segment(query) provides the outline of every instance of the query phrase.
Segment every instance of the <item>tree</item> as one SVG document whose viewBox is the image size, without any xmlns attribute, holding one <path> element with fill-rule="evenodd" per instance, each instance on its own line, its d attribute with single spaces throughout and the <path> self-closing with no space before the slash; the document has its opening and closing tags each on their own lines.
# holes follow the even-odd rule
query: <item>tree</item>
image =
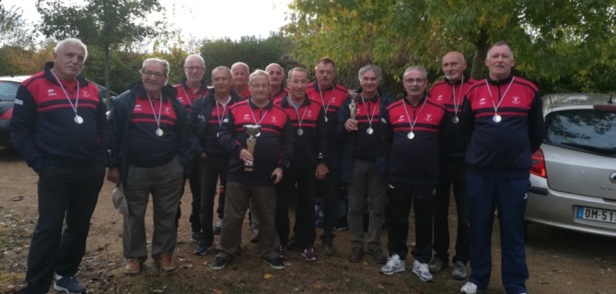
<svg viewBox="0 0 616 294">
<path fill-rule="evenodd" d="M 61 0 L 37 0 L 37 9 L 42 17 L 43 21 L 39 28 L 46 37 L 54 37 L 59 40 L 69 37 L 75 37 L 80 39 L 88 45 L 100 48 L 104 55 L 105 86 L 110 90 L 110 50 L 116 50 L 133 42 L 140 42 L 148 38 L 152 38 L 164 33 L 165 23 L 162 18 L 150 17 L 154 14 L 164 12 L 158 0 L 87 0 L 85 6 L 79 6 L 68 4 Z M 108 107 L 110 107 L 111 99 L 107 98 Z M 162 19 L 152 21 L 152 19 Z"/>
<path fill-rule="evenodd" d="M 14 6 L 7 9 L 0 2 L 0 46 L 12 46 L 26 48 L 30 47 L 36 33 L 33 31 L 28 31 L 29 26 L 26 20 L 23 18 L 22 9 Z"/>
<path fill-rule="evenodd" d="M 329 56 L 335 59 L 342 69 L 353 70 L 367 63 L 378 63 L 387 72 L 399 77 L 405 67 L 414 64 L 421 64 L 434 71 L 439 71 L 440 59 L 447 51 L 456 50 L 463 52 L 469 61 L 471 75 L 479 79 L 485 74 L 484 61 L 489 46 L 496 41 L 505 40 L 512 44 L 517 60 L 517 70 L 532 79 L 545 79 L 551 82 L 558 81 L 563 77 L 583 72 L 596 65 L 610 63 L 615 53 L 610 49 L 615 36 L 616 12 L 616 0 L 556 0 L 548 1 L 526 0 L 505 0 L 497 3 L 486 0 L 346 0 L 338 1 L 316 0 L 294 0 L 290 5 L 292 11 L 290 24 L 284 28 L 297 45 L 293 53 L 302 63 L 312 63 L 321 56 Z"/>
</svg>

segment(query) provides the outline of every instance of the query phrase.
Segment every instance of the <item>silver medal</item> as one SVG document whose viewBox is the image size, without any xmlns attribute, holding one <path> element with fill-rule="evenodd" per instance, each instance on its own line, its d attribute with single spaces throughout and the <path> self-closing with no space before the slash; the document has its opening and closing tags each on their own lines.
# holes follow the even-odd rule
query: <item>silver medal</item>
<svg viewBox="0 0 616 294">
<path fill-rule="evenodd" d="M 296 133 L 297 133 L 298 136 L 302 136 L 303 134 L 304 133 L 302 128 L 299 128 Z"/>
<path fill-rule="evenodd" d="M 155 132 L 158 137 L 163 136 L 164 133 L 162 129 L 158 128 L 157 128 Z"/>
<path fill-rule="evenodd" d="M 74 118 L 75 123 L 78 124 L 82 124 L 84 121 L 82 117 L 78 115 L 77 114 Z"/>
<path fill-rule="evenodd" d="M 370 128 L 367 128 L 366 132 L 368 135 L 372 135 L 374 132 L 373 128 L 369 127 Z"/>
<path fill-rule="evenodd" d="M 415 136 L 414 131 L 413 133 L 412 131 L 408 133 L 407 136 L 408 139 L 412 140 Z"/>
<path fill-rule="evenodd" d="M 220 132 L 217 132 L 216 136 L 218 137 L 216 138 L 220 137 Z"/>
<path fill-rule="evenodd" d="M 455 125 L 456 124 L 459 122 L 459 118 L 456 116 L 455 115 L 452 119 L 452 121 Z"/>
<path fill-rule="evenodd" d="M 502 118 L 500 115 L 496 114 L 494 115 L 492 120 L 496 123 L 497 123 L 501 122 Z"/>
<path fill-rule="evenodd" d="M 324 118 L 324 119 L 327 124 L 328 120 L 327 116 L 324 117 Z"/>
</svg>

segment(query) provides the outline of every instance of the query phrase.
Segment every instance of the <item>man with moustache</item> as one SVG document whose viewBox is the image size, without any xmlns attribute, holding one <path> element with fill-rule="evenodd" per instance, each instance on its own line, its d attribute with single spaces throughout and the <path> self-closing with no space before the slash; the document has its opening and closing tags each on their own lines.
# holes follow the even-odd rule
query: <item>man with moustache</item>
<svg viewBox="0 0 616 294">
<path fill-rule="evenodd" d="M 185 76 L 180 83 L 174 86 L 177 90 L 177 98 L 185 107 L 188 114 L 192 105 L 195 101 L 207 94 L 208 90 L 207 84 L 203 79 L 206 69 L 204 60 L 199 54 L 191 54 L 185 60 L 183 68 Z M 199 158 L 195 157 L 192 163 L 189 179 L 189 184 L 192 195 L 191 212 L 189 219 L 192 231 L 192 239 L 196 242 L 200 242 L 203 237 L 203 233 L 199 218 L 200 212 L 200 193 Z M 177 219 L 181 217 L 181 209 L 179 205 Z M 184 192 L 184 187 L 182 187 L 182 196 Z"/>
<path fill-rule="evenodd" d="M 456 253 L 452 260 L 453 264 L 452 279 L 462 280 L 467 277 L 466 265 L 469 259 L 469 235 L 468 208 L 466 202 L 466 164 L 464 158 L 468 141 L 468 137 L 461 127 L 460 119 L 462 115 L 462 105 L 465 94 L 473 83 L 473 80 L 464 75 L 466 64 L 464 57 L 460 52 L 453 51 L 446 54 L 442 60 L 442 69 L 445 75 L 445 79 L 434 84 L 430 91 L 431 99 L 443 104 L 447 111 L 443 120 L 443 128 L 440 139 L 439 152 L 440 176 L 434 206 L 434 242 L 433 246 L 435 254 L 429 265 L 429 269 L 433 273 L 439 272 L 449 264 L 448 250 L 450 245 L 448 216 L 449 210 L 450 189 L 452 185 L 457 212 L 457 238 L 455 243 Z"/>
<path fill-rule="evenodd" d="M 86 292 L 86 288 L 78 282 L 75 276 L 85 252 L 91 217 L 96 205 L 105 174 L 106 154 L 104 130 L 106 125 L 105 106 L 102 102 L 97 86 L 80 75 L 87 57 L 87 47 L 79 39 L 67 38 L 57 43 L 53 53 L 54 61 L 46 63 L 43 71 L 33 75 L 20 85 L 17 92 L 10 128 L 12 141 L 21 156 L 38 175 L 38 219 L 33 233 L 28 255 L 25 287 L 19 293 L 47 293 L 53 279 L 53 290 L 74 293 Z M 62 230 L 64 222 L 67 229 Z"/>
<path fill-rule="evenodd" d="M 387 184 L 386 180 L 387 166 L 386 156 L 381 149 L 381 133 L 382 123 L 381 118 L 385 111 L 387 106 L 393 102 L 393 97 L 388 93 L 378 88 L 382 78 L 382 72 L 380 67 L 371 64 L 360 68 L 358 76 L 361 88 L 357 90 L 356 107 L 356 118 L 351 117 L 349 107 L 351 100 L 346 101 L 343 105 L 338 114 L 340 124 L 338 134 L 344 144 L 341 157 L 341 181 L 348 184 L 349 208 L 347 215 L 352 247 L 348 257 L 349 262 L 361 262 L 364 252 L 364 208 L 367 201 L 369 213 L 368 244 L 368 253 L 377 264 L 384 264 L 387 260 L 382 251 L 380 238 L 384 217 L 385 196 Z"/>
<path fill-rule="evenodd" d="M 284 79 L 284 75 L 283 68 L 279 64 L 275 63 L 271 63 L 264 69 L 270 77 L 271 87 L 270 100 L 275 101 L 286 96 L 288 92 L 285 88 L 283 84 Z"/>
<path fill-rule="evenodd" d="M 232 74 L 233 78 L 233 90 L 240 95 L 244 99 L 250 98 L 250 92 L 248 82 L 249 71 L 249 67 L 246 63 L 242 62 L 235 62 L 231 67 Z"/>
<path fill-rule="evenodd" d="M 327 140 L 325 129 L 324 113 L 319 103 L 308 98 L 305 92 L 308 83 L 307 72 L 304 68 L 292 68 L 288 75 L 289 95 L 275 101 L 275 105 L 281 107 L 290 117 L 295 137 L 295 145 L 293 159 L 285 172 L 285 176 L 277 187 L 276 226 L 281 246 L 281 252 L 285 253 L 288 242 L 288 237 L 290 229 L 288 213 L 289 209 L 289 199 L 296 187 L 298 192 L 297 203 L 295 211 L 295 246 L 303 249 L 302 255 L 306 261 L 317 261 L 318 257 L 313 245 L 316 237 L 315 226 L 316 217 L 314 211 L 316 191 L 316 180 L 323 180 L 329 171 L 326 164 L 327 150 Z"/>
<path fill-rule="evenodd" d="M 123 271 L 127 276 L 139 273 L 147 256 L 145 217 L 150 194 L 152 195 L 154 225 L 151 249 L 151 254 L 157 266 L 164 272 L 174 271 L 176 267 L 172 257 L 177 241 L 176 217 L 185 173 L 189 172 L 191 165 L 191 154 L 185 108 L 176 98 L 177 90 L 167 83 L 169 75 L 169 63 L 165 60 L 157 58 L 149 58 L 143 61 L 141 72 L 141 80 L 132 84 L 129 90 L 118 96 L 109 118 L 110 150 L 109 170 L 107 179 L 117 185 L 122 184 L 129 212 L 124 218 L 122 235 L 124 255 L 126 262 Z"/>
<path fill-rule="evenodd" d="M 337 218 L 339 197 L 340 193 L 340 171 L 339 167 L 341 147 L 341 143 L 337 135 L 338 119 L 338 112 L 348 96 L 348 90 L 343 86 L 334 82 L 336 77 L 336 68 L 333 60 L 325 57 L 318 60 L 315 66 L 316 81 L 307 85 L 306 93 L 311 100 L 319 102 L 323 110 L 325 123 L 326 121 L 327 144 L 328 156 L 326 160 L 326 164 L 329 171 L 322 182 L 324 202 L 323 213 L 323 231 L 321 237 L 324 255 L 332 257 L 335 253 L 335 247 L 333 241 L 335 236 L 334 231 L 334 226 Z"/>
<path fill-rule="evenodd" d="M 231 89 L 232 83 L 232 75 L 230 69 L 224 66 L 220 66 L 212 70 L 211 78 L 214 88 L 210 90 L 206 96 L 195 101 L 190 111 L 188 120 L 192 134 L 198 139 L 197 156 L 199 163 L 199 174 L 202 188 L 199 193 L 200 201 L 200 225 L 204 235 L 193 252 L 198 255 L 205 255 L 211 248 L 214 240 L 213 219 L 214 201 L 218 187 L 218 182 L 220 178 L 220 187 L 226 186 L 227 168 L 229 161 L 229 153 L 218 141 L 220 133 L 220 127 L 230 107 L 242 98 Z M 219 210 L 224 202 L 224 188 L 219 192 Z M 223 213 L 219 213 L 219 220 L 223 220 Z"/>
<path fill-rule="evenodd" d="M 439 153 L 438 148 L 439 134 L 442 127 L 442 120 L 445 114 L 445 109 L 443 105 L 434 101 L 425 92 L 427 81 L 427 72 L 422 66 L 411 66 L 404 71 L 403 82 L 407 96 L 389 106 L 383 116 L 384 121 L 382 142 L 389 159 L 389 215 L 388 248 L 390 257 L 385 265 L 381 269 L 382 274 L 391 275 L 405 271 L 405 260 L 408 254 L 407 242 L 410 210 L 414 203 L 416 245 L 412 249 L 411 253 L 415 260 L 411 271 L 422 281 L 427 282 L 433 279 L 428 267 L 432 250 L 432 205 L 439 174 Z"/>
<path fill-rule="evenodd" d="M 270 78 L 264 70 L 257 70 L 249 76 L 250 98 L 239 102 L 232 106 L 221 126 L 219 141 L 230 154 L 225 211 L 220 238 L 215 259 L 208 265 L 215 270 L 221 270 L 231 261 L 240 248 L 242 225 L 250 200 L 254 200 L 260 220 L 258 247 L 264 262 L 275 269 L 284 269 L 284 263 L 279 253 L 280 243 L 275 229 L 274 218 L 276 204 L 275 187 L 283 178 L 283 173 L 288 167 L 293 155 L 294 141 L 290 120 L 285 111 L 270 101 Z M 248 149 L 247 140 L 249 136 L 245 131 L 249 127 L 260 126 L 253 154 Z"/>
</svg>

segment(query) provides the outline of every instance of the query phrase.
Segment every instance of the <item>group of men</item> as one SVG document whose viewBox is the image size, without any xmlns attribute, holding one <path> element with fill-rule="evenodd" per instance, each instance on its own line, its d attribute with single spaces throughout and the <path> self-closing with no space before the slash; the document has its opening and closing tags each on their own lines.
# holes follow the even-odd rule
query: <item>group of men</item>
<svg viewBox="0 0 616 294">
<path fill-rule="evenodd" d="M 210 269 L 221 270 L 241 252 L 241 231 L 246 213 L 250 207 L 254 237 L 264 262 L 275 269 L 282 269 L 289 250 L 299 249 L 305 261 L 318 261 L 314 211 L 317 181 L 323 184 L 324 211 L 322 249 L 325 256 L 335 255 L 334 231 L 341 185 L 346 185 L 349 199 L 348 222 L 351 242 L 347 260 L 359 263 L 367 253 L 387 276 L 407 270 L 409 215 L 414 203 L 415 237 L 412 271 L 422 281 L 432 281 L 432 275 L 450 265 L 449 250 L 448 211 L 451 185 L 457 209 L 458 223 L 452 278 L 467 281 L 460 291 L 467 294 L 480 292 L 488 287 L 491 269 L 490 241 L 495 207 L 501 227 L 503 285 L 508 293 L 526 293 L 527 268 L 525 258 L 523 223 L 527 198 L 531 155 L 542 141 L 543 121 L 538 89 L 530 82 L 512 75 L 514 57 L 510 46 L 503 42 L 494 43 L 485 59 L 489 75 L 479 82 L 464 76 L 465 60 L 460 52 L 448 52 L 441 61 L 445 79 L 434 84 L 428 93 L 427 71 L 419 65 L 406 68 L 402 81 L 407 95 L 397 101 L 379 86 L 384 78 L 380 67 L 370 64 L 359 69 L 358 77 L 360 88 L 352 93 L 336 82 L 336 63 L 327 57 L 317 61 L 315 69 L 316 80 L 310 84 L 308 70 L 298 67 L 289 70 L 284 88 L 284 69 L 277 63 L 251 73 L 244 62 L 212 69 L 210 90 L 202 80 L 206 69 L 204 59 L 192 54 L 184 62 L 185 79 L 175 86 L 168 85 L 169 62 L 158 58 L 148 58 L 142 63 L 141 78 L 116 99 L 108 120 L 96 86 L 81 76 L 88 48 L 78 39 L 68 38 L 57 43 L 53 60 L 19 87 L 11 128 L 12 138 L 25 161 L 39 176 L 39 219 L 32 237 L 24 293 L 45 293 L 53 279 L 53 289 L 77 294 L 86 290 L 75 278 L 86 245 L 89 223 L 108 167 L 107 179 L 123 190 L 127 207 L 123 223 L 124 274 L 138 274 L 148 256 L 144 220 L 150 194 L 153 202 L 154 230 L 150 254 L 161 271 L 173 271 L 180 201 L 187 178 L 193 195 L 190 222 L 196 246 L 194 253 L 203 256 L 216 246 L 216 257 L 209 263 Z M 388 217 L 387 254 L 383 253 L 380 238 L 386 213 Z M 289 199 L 297 191 L 294 227 L 289 224 Z M 364 210 L 369 212 L 367 243 L 364 234 Z M 214 198 L 218 196 L 218 224 L 214 224 Z M 466 268 L 470 261 L 470 277 Z"/>
</svg>

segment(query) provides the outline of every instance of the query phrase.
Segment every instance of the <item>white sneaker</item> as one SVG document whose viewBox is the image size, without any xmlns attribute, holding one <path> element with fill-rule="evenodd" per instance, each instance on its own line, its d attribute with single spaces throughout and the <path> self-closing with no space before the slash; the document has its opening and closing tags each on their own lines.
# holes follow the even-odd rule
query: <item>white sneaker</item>
<svg viewBox="0 0 616 294">
<path fill-rule="evenodd" d="M 468 282 L 461 288 L 460 293 L 463 294 L 476 294 L 478 291 L 478 286 L 471 282 Z"/>
<path fill-rule="evenodd" d="M 388 259 L 387 263 L 381 267 L 381 273 L 385 274 L 386 275 L 392 275 L 396 273 L 404 272 L 405 270 L 405 260 L 400 260 L 399 255 L 395 254 L 389 258 Z"/>
<path fill-rule="evenodd" d="M 413 266 L 412 272 L 419 277 L 421 281 L 427 282 L 432 281 L 433 276 L 432 275 L 429 270 L 428 265 L 429 264 L 423 263 L 418 262 L 420 261 L 415 260 Z"/>
</svg>

